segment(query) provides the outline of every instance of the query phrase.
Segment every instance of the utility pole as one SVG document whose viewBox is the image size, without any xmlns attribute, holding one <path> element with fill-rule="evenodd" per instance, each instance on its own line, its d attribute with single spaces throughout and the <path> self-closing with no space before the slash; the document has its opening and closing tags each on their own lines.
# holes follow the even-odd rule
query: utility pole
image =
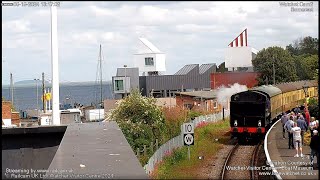
<svg viewBox="0 0 320 180">
<path fill-rule="evenodd" d="M 274 64 L 275 60 L 273 56 L 273 83 L 275 86 L 275 69 Z"/>
<path fill-rule="evenodd" d="M 44 71 L 42 74 L 42 96 L 43 110 L 44 114 L 45 112 L 45 86 L 44 81 L 45 83 L 44 78 Z"/>
<path fill-rule="evenodd" d="M 11 95 L 11 99 L 12 107 L 14 106 L 14 102 L 13 99 L 14 101 L 13 94 L 13 80 L 12 73 L 10 73 L 10 85 Z"/>
</svg>

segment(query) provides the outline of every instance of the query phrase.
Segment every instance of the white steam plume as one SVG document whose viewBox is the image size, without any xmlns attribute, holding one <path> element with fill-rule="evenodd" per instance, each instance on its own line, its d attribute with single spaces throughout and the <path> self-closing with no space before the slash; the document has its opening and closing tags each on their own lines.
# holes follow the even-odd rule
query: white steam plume
<svg viewBox="0 0 320 180">
<path fill-rule="evenodd" d="M 236 83 L 232 85 L 231 86 L 226 88 L 227 87 L 222 86 L 218 88 L 217 93 L 217 100 L 219 104 L 223 105 L 224 108 L 227 109 L 229 108 L 229 105 L 230 99 L 232 95 L 240 92 L 247 91 L 248 89 L 246 85 L 241 85 L 237 83 Z"/>
</svg>

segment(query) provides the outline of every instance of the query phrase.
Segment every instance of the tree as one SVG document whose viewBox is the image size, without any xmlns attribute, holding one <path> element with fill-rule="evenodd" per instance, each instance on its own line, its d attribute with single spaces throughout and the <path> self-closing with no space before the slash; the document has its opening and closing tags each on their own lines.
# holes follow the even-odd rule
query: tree
<svg viewBox="0 0 320 180">
<path fill-rule="evenodd" d="M 295 81 L 298 79 L 296 72 L 295 64 L 293 58 L 289 53 L 288 51 L 280 47 L 270 47 L 266 49 L 265 48 L 258 52 L 258 53 L 256 57 L 252 62 L 253 63 L 254 71 L 262 74 L 258 77 L 259 86 L 260 85 L 266 84 L 266 80 L 273 83 L 273 65 L 274 63 L 275 73 L 275 79 L 276 83 Z"/>
<path fill-rule="evenodd" d="M 306 37 L 298 39 L 293 42 L 293 44 L 288 44 L 290 45 L 286 46 L 286 50 L 288 50 L 289 51 L 291 55 L 295 55 L 297 56 L 305 54 L 308 55 L 314 55 L 318 54 L 318 40 L 317 38 L 313 38 L 309 36 Z"/>
<path fill-rule="evenodd" d="M 151 97 L 146 97 L 142 96 L 138 90 L 133 90 L 129 96 L 128 96 L 122 101 L 120 103 L 115 110 L 111 112 L 110 118 L 116 121 L 124 134 L 128 142 L 133 149 L 141 148 L 145 145 L 148 145 L 156 139 L 160 139 L 162 142 L 165 132 L 164 117 L 162 112 L 160 108 L 155 104 L 156 100 Z"/>
<path fill-rule="evenodd" d="M 309 36 L 304 38 L 303 39 L 299 44 L 301 53 L 302 54 L 306 54 L 313 55 L 318 54 L 318 40 L 317 38 L 313 38 Z"/>
<path fill-rule="evenodd" d="M 309 55 L 306 54 L 298 56 L 293 56 L 296 68 L 296 73 L 300 81 L 301 80 L 312 80 L 317 78 L 317 72 L 319 68 L 318 61 L 318 55 Z"/>
<path fill-rule="evenodd" d="M 316 72 L 317 74 L 317 69 L 319 69 L 318 61 L 319 59 L 318 60 L 318 55 L 312 55 L 310 56 L 309 56 L 303 59 L 302 64 L 303 67 L 301 68 L 304 68 L 306 73 L 306 79 L 313 80 L 315 77 Z"/>
<path fill-rule="evenodd" d="M 315 117 L 317 120 L 319 117 L 319 112 L 318 99 L 312 98 L 310 98 L 309 102 L 308 109 L 310 113 L 310 116 Z"/>
</svg>

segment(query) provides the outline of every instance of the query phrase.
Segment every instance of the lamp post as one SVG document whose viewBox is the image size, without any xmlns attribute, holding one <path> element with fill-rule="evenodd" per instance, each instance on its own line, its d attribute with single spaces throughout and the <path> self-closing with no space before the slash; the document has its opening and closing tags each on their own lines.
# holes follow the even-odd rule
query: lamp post
<svg viewBox="0 0 320 180">
<path fill-rule="evenodd" d="M 309 86 L 306 85 L 306 81 L 302 87 L 303 87 L 303 90 L 305 94 L 305 106 L 307 106 L 307 100 L 308 96 L 307 98 L 308 90 Z"/>
<path fill-rule="evenodd" d="M 38 81 L 41 79 L 34 79 L 36 82 L 36 92 L 37 106 L 37 116 L 39 119 L 39 109 L 38 96 Z"/>
<path fill-rule="evenodd" d="M 126 71 L 127 65 L 124 65 L 125 71 L 125 76 L 124 83 L 124 87 L 125 97 L 127 97 L 126 83 Z"/>
</svg>

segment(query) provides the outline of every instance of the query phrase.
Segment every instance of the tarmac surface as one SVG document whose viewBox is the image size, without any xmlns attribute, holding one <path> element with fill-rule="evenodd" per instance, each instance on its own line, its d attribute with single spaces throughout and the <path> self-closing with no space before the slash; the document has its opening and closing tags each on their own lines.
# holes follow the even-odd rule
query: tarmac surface
<svg viewBox="0 0 320 180">
<path fill-rule="evenodd" d="M 149 179 L 149 178 L 121 131 L 116 122 L 94 122 L 92 123 L 77 123 L 66 126 L 47 126 L 11 128 L 2 129 L 2 178 L 27 179 L 121 179 Z"/>
<path fill-rule="evenodd" d="M 297 154 L 295 149 L 288 149 L 288 137 L 287 132 L 285 136 L 287 138 L 283 140 L 282 133 L 282 125 L 279 120 L 274 126 L 269 135 L 267 141 L 268 146 L 267 147 L 270 157 L 272 163 L 273 163 L 282 179 L 318 179 L 318 168 L 315 168 L 317 163 L 315 158 L 314 162 L 315 162 L 313 166 L 311 166 L 310 159 L 310 151 L 311 153 L 310 147 L 306 145 L 302 147 L 303 151 L 304 157 L 297 157 L 293 157 Z"/>
<path fill-rule="evenodd" d="M 95 122 L 91 123 L 73 124 L 69 125 L 53 160 L 49 167 L 46 179 L 53 179 L 57 178 L 70 179 L 82 179 L 80 178 L 91 179 L 148 179 L 148 176 L 138 160 L 117 124 L 114 122 Z"/>
</svg>

